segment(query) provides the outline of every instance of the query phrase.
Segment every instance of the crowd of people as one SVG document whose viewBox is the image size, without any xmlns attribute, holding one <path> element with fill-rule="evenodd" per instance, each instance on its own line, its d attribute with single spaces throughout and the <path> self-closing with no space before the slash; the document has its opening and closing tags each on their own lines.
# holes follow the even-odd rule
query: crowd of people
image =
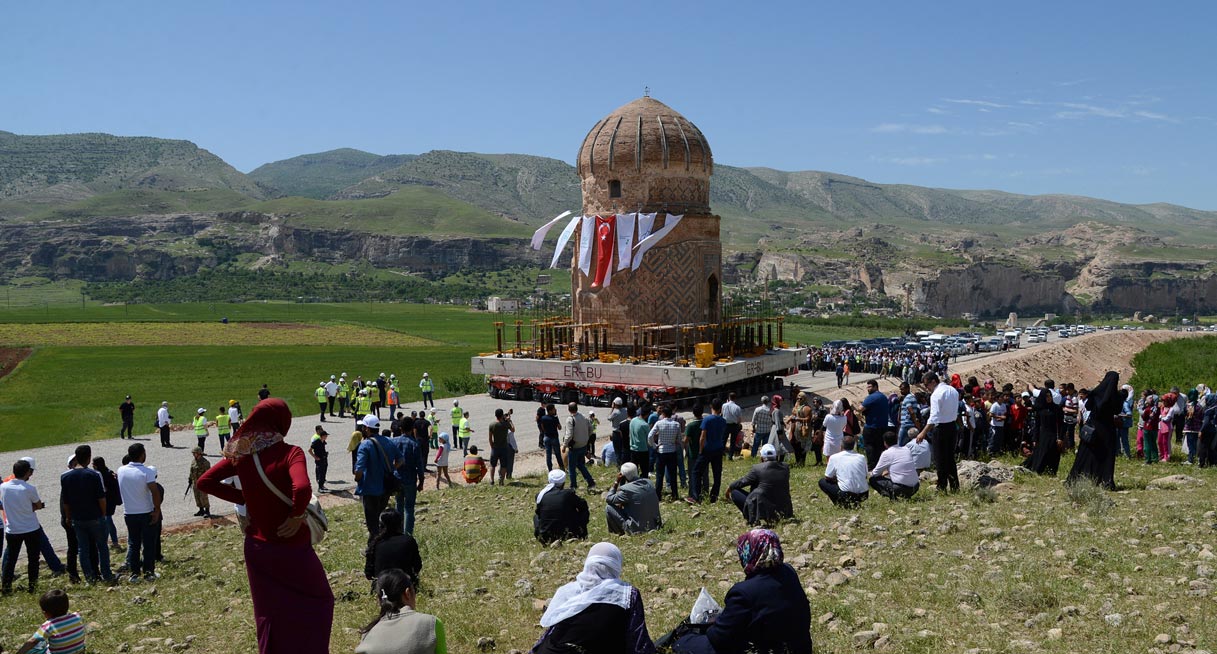
<svg viewBox="0 0 1217 654">
<path fill-rule="evenodd" d="M 618 467 L 616 479 L 602 496 L 605 528 L 614 535 L 641 534 L 663 527 L 662 500 L 696 504 L 728 498 L 751 528 L 737 543 L 746 578 L 730 590 L 720 614 L 682 624 L 657 641 L 687 652 L 764 651 L 775 642 L 797 645 L 788 651 L 811 651 L 807 605 L 796 572 L 783 564 L 778 534 L 764 528 L 794 517 L 790 466 L 824 465 L 818 488 L 835 505 L 850 507 L 866 501 L 871 490 L 896 502 L 918 494 L 922 473 L 933 469 L 939 490 L 958 490 L 957 459 L 1014 453 L 1034 473 L 1056 475 L 1062 452 L 1077 450 L 1069 480 L 1084 477 L 1112 489 L 1117 455 L 1144 457 L 1146 465 L 1163 462 L 1182 449 L 1182 464 L 1213 465 L 1217 440 L 1217 394 L 1204 387 L 1136 393 L 1112 371 L 1092 390 L 1050 380 L 1023 388 L 945 375 L 945 359 L 928 357 L 899 365 L 899 392 L 883 394 L 874 379 L 856 407 L 844 397 L 832 402 L 800 391 L 786 413 L 782 396 L 764 397 L 746 421 L 734 394 L 694 408 L 689 419 L 665 405 L 615 403 L 606 420 L 607 438 L 598 444 L 599 419 L 572 403 L 560 419 L 556 405 L 541 405 L 535 419 L 538 448 L 546 453 L 547 483 L 535 496 L 534 535 L 542 544 L 589 537 L 592 511 L 587 500 L 598 490 L 587 465 L 599 462 Z M 347 449 L 366 528 L 365 568 L 380 615 L 364 629 L 358 652 L 446 652 L 444 621 L 414 610 L 423 562 L 414 534 L 416 498 L 433 463 L 437 489 L 448 476 L 450 452 L 462 448 L 464 483 L 506 484 L 513 478 L 518 429 L 512 411 L 497 410 L 487 427 L 489 462 L 471 441 L 470 413 L 453 400 L 451 431 L 441 429 L 433 406 L 407 413 L 394 396 L 396 377 L 384 375 L 386 423 L 370 400 L 378 385 L 336 376 L 332 383 L 354 391 L 355 405 L 337 398 L 335 416 L 356 420 Z M 313 546 L 320 537 L 309 519 L 313 488 L 307 464 L 311 457 L 318 492 L 327 484 L 329 433 L 319 423 L 307 450 L 284 442 L 293 418 L 286 404 L 264 389 L 248 418 L 234 401 L 218 463 L 209 465 L 202 441 L 195 447 L 188 481 L 201 517 L 210 517 L 210 496 L 236 504 L 245 538 L 244 554 L 260 652 L 328 652 L 335 599 Z M 116 472 L 82 444 L 60 472 L 61 522 L 69 541 L 68 562 L 60 562 L 36 515 L 45 508 L 32 482 L 37 462 L 23 456 L 0 488 L 6 543 L 0 570 L 4 593 L 11 592 L 21 551 L 26 551 L 26 587 L 35 593 L 42 557 L 54 574 L 94 583 L 155 581 L 161 553 L 161 509 L 166 494 L 142 442 L 133 442 Z M 559 589 L 546 612 L 534 652 L 654 652 L 639 590 L 621 580 L 622 554 L 612 543 L 593 545 L 580 577 Z M 83 646 L 84 634 L 63 590 L 51 590 L 39 599 L 47 620 L 21 650 L 52 642 L 56 652 Z M 126 559 L 115 569 L 109 555 L 119 542 L 114 516 L 121 505 L 127 534 Z M 747 474 L 723 486 L 723 459 L 753 458 Z M 123 438 L 130 437 L 129 409 L 121 408 Z M 580 476 L 588 493 L 576 492 Z"/>
<path fill-rule="evenodd" d="M 928 373 L 945 374 L 953 355 L 945 351 L 919 351 L 888 347 L 841 346 L 833 347 L 808 347 L 807 362 L 804 368 L 811 370 L 814 377 L 816 372 L 825 371 L 836 373 L 838 389 L 848 385 L 851 373 L 877 375 L 883 378 L 896 378 L 915 385 L 920 384 L 923 377 Z"/>
</svg>

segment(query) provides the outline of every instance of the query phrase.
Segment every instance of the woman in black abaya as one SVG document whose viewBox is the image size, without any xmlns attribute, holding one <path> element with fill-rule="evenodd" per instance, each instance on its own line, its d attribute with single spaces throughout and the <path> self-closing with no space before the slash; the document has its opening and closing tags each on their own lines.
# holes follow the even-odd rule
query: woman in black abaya
<svg viewBox="0 0 1217 654">
<path fill-rule="evenodd" d="M 1033 410 L 1037 427 L 1036 444 L 1032 455 L 1024 461 L 1023 466 L 1040 475 L 1056 476 L 1059 467 L 1061 447 L 1059 430 L 1062 420 L 1062 409 L 1053 399 L 1052 391 L 1055 383 L 1051 380 L 1046 380 L 1044 389 L 1037 389 L 1029 385 L 1028 390 L 1034 397 Z"/>
<path fill-rule="evenodd" d="M 1121 410 L 1121 392 L 1118 373 L 1110 370 L 1101 382 L 1091 393 L 1086 402 L 1086 408 L 1089 413 L 1088 421 L 1094 425 L 1094 435 L 1089 443 L 1079 441 L 1075 462 L 1067 479 L 1068 484 L 1082 477 L 1089 478 L 1108 490 L 1114 490 L 1114 471 L 1118 445 L 1115 423 Z"/>
</svg>

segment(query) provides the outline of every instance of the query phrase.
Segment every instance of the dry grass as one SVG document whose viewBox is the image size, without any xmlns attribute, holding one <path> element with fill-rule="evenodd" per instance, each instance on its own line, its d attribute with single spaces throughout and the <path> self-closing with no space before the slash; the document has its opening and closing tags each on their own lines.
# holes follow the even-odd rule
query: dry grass
<svg viewBox="0 0 1217 654">
<path fill-rule="evenodd" d="M 968 494 L 941 497 L 925 491 L 911 502 L 896 504 L 874 496 L 858 511 L 836 510 L 813 489 L 819 467 L 795 471 L 797 521 L 778 526 L 789 562 L 798 569 L 812 605 L 812 631 L 817 651 L 842 652 L 857 650 L 854 634 L 879 624 L 880 644 L 893 652 L 1153 652 L 1159 633 L 1183 644 L 1174 652 L 1212 646 L 1217 633 L 1210 586 L 1217 559 L 1211 493 L 1217 473 L 1178 466 L 1147 466 L 1121 461 L 1116 477 L 1129 491 L 1095 495 L 1083 487 L 1068 489 L 1058 480 L 1020 477 L 1013 488 L 979 500 Z M 544 600 L 578 572 L 588 544 L 569 543 L 546 549 L 531 539 L 531 505 L 540 479 L 528 479 L 509 489 L 482 487 L 425 492 L 417 532 L 425 562 L 420 610 L 441 615 L 449 629 L 450 652 L 474 652 L 479 637 L 495 638 L 498 651 L 527 650 L 539 633 L 537 599 Z M 188 650 L 221 654 L 254 652 L 252 616 L 236 530 L 228 526 L 176 535 L 167 541 L 164 577 L 158 584 L 70 590 L 74 606 L 95 624 L 90 651 L 113 652 L 138 647 L 144 638 L 194 639 Z M 733 505 L 722 503 L 701 508 L 664 504 L 666 528 L 646 537 L 611 537 L 626 553 L 626 579 L 642 589 L 652 635 L 656 637 L 685 616 L 703 585 L 720 601 L 730 585 L 742 578 L 732 545 L 744 527 Z M 363 539 L 359 508 L 347 505 L 331 512 L 334 532 L 320 550 L 338 600 L 331 652 L 351 652 L 359 639 L 355 630 L 374 615 L 358 556 Z M 0 644 L 13 649 L 40 620 L 33 598 L 17 595 L 0 599 Z M 1148 479 L 1180 471 L 1205 479 L 1206 485 L 1194 490 L 1147 490 Z M 593 540 L 609 539 L 594 498 Z M 729 463 L 724 477 L 741 475 L 745 466 Z M 144 643 L 146 652 L 170 651 L 163 643 Z M 842 571 L 849 581 L 833 587 L 828 578 Z M 599 483 L 608 484 L 608 471 L 599 470 Z M 129 628 L 151 620 L 153 626 Z"/>
</svg>

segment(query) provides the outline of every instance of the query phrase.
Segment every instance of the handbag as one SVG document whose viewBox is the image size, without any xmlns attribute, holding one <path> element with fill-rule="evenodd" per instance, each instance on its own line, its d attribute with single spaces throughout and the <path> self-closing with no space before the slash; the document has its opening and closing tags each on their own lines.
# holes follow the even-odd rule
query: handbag
<svg viewBox="0 0 1217 654">
<path fill-rule="evenodd" d="M 1095 425 L 1093 416 L 1088 418 L 1079 431 L 1079 437 L 1082 442 L 1089 445 L 1094 440 L 1095 434 Z"/>
<path fill-rule="evenodd" d="M 394 468 L 383 447 L 374 435 L 369 439 L 380 452 L 385 463 L 386 468 L 383 486 L 385 495 L 394 495 L 399 490 L 401 483 L 394 473 Z"/>
<path fill-rule="evenodd" d="M 315 546 L 323 541 L 328 530 L 328 520 L 315 492 L 310 498 L 305 510 L 305 522 L 310 532 L 310 543 Z M 264 471 L 257 453 L 252 454 L 257 472 L 261 479 L 274 495 L 290 506 L 294 506 L 292 500 L 271 483 Z"/>
</svg>

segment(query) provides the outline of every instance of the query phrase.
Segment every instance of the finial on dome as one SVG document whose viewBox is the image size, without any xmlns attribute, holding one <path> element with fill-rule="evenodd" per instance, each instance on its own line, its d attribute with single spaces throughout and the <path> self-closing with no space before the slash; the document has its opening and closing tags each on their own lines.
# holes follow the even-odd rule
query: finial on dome
<svg viewBox="0 0 1217 654">
<path fill-rule="evenodd" d="M 649 86 L 644 86 L 644 97 L 650 97 L 650 90 Z"/>
</svg>

